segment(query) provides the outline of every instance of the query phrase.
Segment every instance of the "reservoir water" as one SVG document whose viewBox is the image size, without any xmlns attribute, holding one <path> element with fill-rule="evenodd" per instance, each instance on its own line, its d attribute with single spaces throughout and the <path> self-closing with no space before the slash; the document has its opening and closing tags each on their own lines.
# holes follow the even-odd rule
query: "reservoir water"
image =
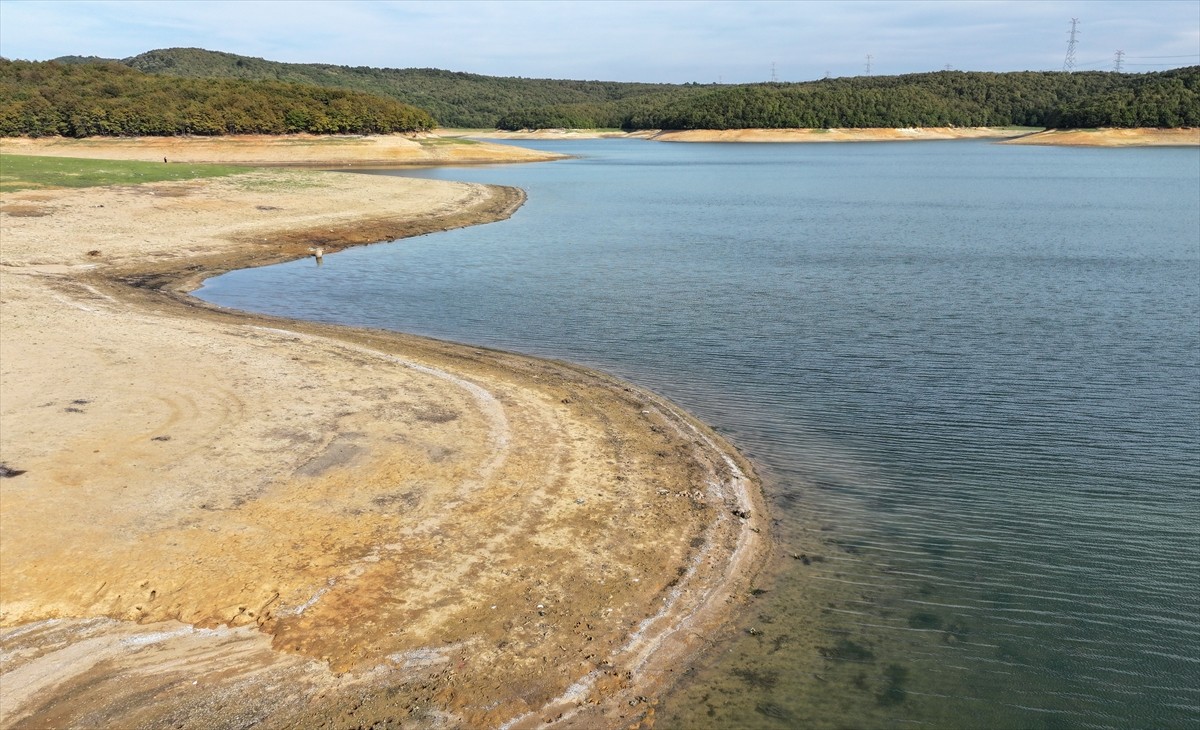
<svg viewBox="0 0 1200 730">
<path fill-rule="evenodd" d="M 1198 149 L 1081 149 L 947 142 L 807 145 L 685 144 L 598 140 L 528 144 L 579 156 L 552 164 L 381 173 L 516 185 L 528 191 L 528 203 L 509 221 L 338 253 L 318 267 L 309 259 L 210 279 L 198 296 L 216 304 L 301 318 L 382 327 L 595 365 L 668 396 L 712 424 L 752 458 L 764 479 L 780 549 L 747 602 L 734 637 L 719 642 L 656 711 L 663 727 L 1183 728 L 1200 726 L 1200 157 Z"/>
</svg>

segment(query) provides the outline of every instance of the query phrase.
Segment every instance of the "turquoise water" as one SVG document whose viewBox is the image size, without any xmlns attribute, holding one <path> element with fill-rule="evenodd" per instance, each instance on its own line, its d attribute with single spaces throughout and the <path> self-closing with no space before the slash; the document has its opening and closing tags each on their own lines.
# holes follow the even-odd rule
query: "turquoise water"
<svg viewBox="0 0 1200 730">
<path fill-rule="evenodd" d="M 538 165 L 433 170 L 406 174 L 517 185 L 530 200 L 510 221 L 329 255 L 319 269 L 310 260 L 228 274 L 209 281 L 199 296 L 222 305 L 303 318 L 383 327 L 561 358 L 601 367 L 671 397 L 718 428 L 752 458 L 765 478 L 780 549 L 734 638 L 719 643 L 658 710 L 667 727 L 862 727 L 1147 728 L 1200 726 L 1200 151 L 1193 149 L 1081 149 L 1018 147 L 972 142 L 817 145 L 702 145 L 600 140 L 529 144 L 580 155 L 574 160 Z"/>
</svg>

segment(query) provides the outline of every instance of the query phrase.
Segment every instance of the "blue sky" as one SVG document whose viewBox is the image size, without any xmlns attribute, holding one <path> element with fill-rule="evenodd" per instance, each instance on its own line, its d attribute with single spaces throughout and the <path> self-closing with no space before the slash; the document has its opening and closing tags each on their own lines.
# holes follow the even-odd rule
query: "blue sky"
<svg viewBox="0 0 1200 730">
<path fill-rule="evenodd" d="M 1125 71 L 1149 71 L 1200 63 L 1200 0 L 956 0 L 819 2 L 653 0 L 585 2 L 338 0 L 151 0 L 0 0 L 0 55 L 12 59 L 44 60 L 67 54 L 121 58 L 158 48 L 189 46 L 283 61 L 388 67 L 431 67 L 492 75 L 628 81 L 740 83 L 771 80 L 792 81 L 863 74 L 870 54 L 873 75 L 931 71 L 946 68 L 989 71 L 1058 70 L 1063 67 L 1071 18 L 1080 18 L 1076 69 L 1112 70 L 1116 50 L 1124 50 Z"/>
</svg>

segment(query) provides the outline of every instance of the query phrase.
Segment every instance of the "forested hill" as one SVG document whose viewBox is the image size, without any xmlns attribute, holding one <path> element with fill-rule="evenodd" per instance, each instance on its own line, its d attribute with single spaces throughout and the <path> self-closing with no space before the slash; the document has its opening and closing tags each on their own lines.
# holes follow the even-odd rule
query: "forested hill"
<svg viewBox="0 0 1200 730">
<path fill-rule="evenodd" d="M 53 62 L 0 61 L 0 136 L 141 136 L 193 134 L 197 135 L 312 132 L 317 134 L 414 132 L 432 129 L 436 122 L 427 112 L 394 100 L 355 91 L 291 83 L 226 79 L 179 79 L 144 73 L 120 64 L 100 62 L 68 64 Z"/>
<path fill-rule="evenodd" d="M 1148 74 L 1029 72 L 991 73 L 949 71 L 898 76 L 833 79 L 797 84 L 763 84 L 713 89 L 684 100 L 664 103 L 655 108 L 631 113 L 621 124 L 632 129 L 835 128 L 973 126 L 1032 126 L 1052 128 L 1106 127 L 1200 127 L 1200 66 Z M 536 119 L 510 120 L 520 126 L 536 126 Z M 544 110 L 547 115 L 571 110 Z"/>
<path fill-rule="evenodd" d="M 225 78 L 303 83 L 329 88 L 352 89 L 391 98 L 429 111 L 441 125 L 448 127 L 495 128 L 498 119 L 512 113 L 561 105 L 611 105 L 615 102 L 651 97 L 657 102 L 673 97 L 694 87 L 676 85 L 495 77 L 433 69 L 408 69 L 353 67 L 318 64 L 285 63 L 194 48 L 173 48 L 152 51 L 121 60 L 122 64 L 146 73 L 195 78 Z M 91 62 L 102 60 L 88 57 L 64 57 L 56 60 L 63 62 Z"/>
<path fill-rule="evenodd" d="M 374 93 L 429 110 L 441 125 L 454 127 L 679 129 L 923 127 L 936 126 L 1131 127 L 1200 127 L 1200 66 L 1146 74 L 1034 72 L 991 73 L 947 71 L 897 76 L 837 78 L 798 83 L 769 83 L 745 85 L 651 84 L 493 77 L 431 69 L 390 69 L 285 63 L 197 49 L 163 49 L 126 59 L 120 63 L 147 73 L 188 78 L 217 78 L 297 83 Z M 58 60 L 93 64 L 101 59 L 71 57 Z"/>
</svg>

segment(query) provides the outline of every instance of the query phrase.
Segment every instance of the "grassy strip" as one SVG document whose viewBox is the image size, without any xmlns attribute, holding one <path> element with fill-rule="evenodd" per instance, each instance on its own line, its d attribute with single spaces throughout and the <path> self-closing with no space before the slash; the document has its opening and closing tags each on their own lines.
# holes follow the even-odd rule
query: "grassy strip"
<svg viewBox="0 0 1200 730">
<path fill-rule="evenodd" d="M 161 163 L 0 154 L 0 192 L 59 187 L 85 187 L 167 181 L 175 181 L 224 176 L 247 172 L 249 168 L 232 166 L 183 163 Z"/>
</svg>

